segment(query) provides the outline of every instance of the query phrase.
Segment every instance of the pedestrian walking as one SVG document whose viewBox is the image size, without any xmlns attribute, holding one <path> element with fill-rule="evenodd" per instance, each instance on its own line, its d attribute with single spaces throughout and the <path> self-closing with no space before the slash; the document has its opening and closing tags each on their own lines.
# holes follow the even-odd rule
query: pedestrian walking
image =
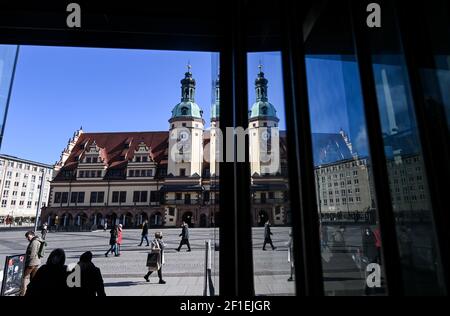
<svg viewBox="0 0 450 316">
<path fill-rule="evenodd" d="M 294 260 L 293 253 L 294 255 L 293 245 L 292 228 L 289 232 L 289 240 L 287 244 L 288 250 L 288 261 L 290 265 L 290 276 L 287 281 L 289 282 L 293 281 L 294 271 Z"/>
<path fill-rule="evenodd" d="M 67 270 L 67 266 L 65 264 L 66 257 L 63 249 L 56 249 L 51 252 L 45 265 L 44 265 L 36 272 L 35 276 L 31 281 L 26 292 L 25 296 L 45 296 L 46 298 L 58 296 L 64 296 L 68 294 L 69 288 L 67 284 L 67 278 L 69 274 Z"/>
<path fill-rule="evenodd" d="M 110 252 L 116 254 L 117 240 L 118 234 L 118 230 L 117 226 L 114 226 L 110 231 L 110 242 L 109 240 L 110 249 L 105 253 L 105 257 L 108 257 L 108 255 Z"/>
<path fill-rule="evenodd" d="M 370 263 L 376 263 L 378 255 L 377 256 L 376 239 L 374 232 L 369 228 L 371 227 L 366 227 L 364 230 L 362 241 L 363 249 L 363 254 L 367 259 L 369 264 Z"/>
<path fill-rule="evenodd" d="M 266 223 L 265 222 L 264 237 L 264 242 L 262 250 L 265 251 L 266 244 L 268 243 L 271 245 L 272 249 L 273 250 L 277 249 L 274 246 L 271 237 L 273 234 L 271 231 L 270 225 L 270 221 L 268 219 Z"/>
<path fill-rule="evenodd" d="M 46 236 L 48 232 L 48 226 L 47 222 L 45 222 L 42 227 L 41 234 L 42 239 L 45 240 L 46 238 Z"/>
<path fill-rule="evenodd" d="M 189 239 L 189 230 L 188 225 L 187 223 L 183 221 L 181 227 L 182 227 L 182 231 L 179 237 L 181 237 L 181 240 L 178 248 L 174 249 L 179 252 L 181 248 L 184 244 L 186 244 L 188 248 L 187 252 L 190 252 L 191 250 Z"/>
<path fill-rule="evenodd" d="M 158 273 L 159 280 L 159 284 L 164 284 L 167 282 L 163 280 L 162 273 L 162 266 L 164 265 L 165 261 L 164 254 L 165 244 L 162 239 L 163 239 L 163 237 L 162 232 L 156 232 L 155 235 L 155 239 L 152 241 L 151 246 L 151 253 L 149 254 L 155 254 L 156 258 L 156 260 L 155 264 L 148 265 L 148 272 L 144 277 L 144 279 L 148 282 L 150 282 L 149 278 L 151 274 L 155 271 L 159 272 Z"/>
<path fill-rule="evenodd" d="M 148 233 L 148 221 L 146 220 L 143 222 L 141 236 L 141 241 L 139 245 L 137 246 L 142 246 L 142 244 L 145 238 L 147 245 L 145 246 L 149 246 Z"/>
<path fill-rule="evenodd" d="M 105 233 L 107 230 L 107 221 L 105 218 L 103 226 Z"/>
<path fill-rule="evenodd" d="M 78 264 L 80 271 L 81 280 L 79 288 L 75 287 L 71 289 L 71 294 L 75 296 L 85 297 L 102 296 L 106 296 L 104 288 L 104 283 L 100 269 L 93 264 L 92 259 L 92 252 L 88 251 L 81 255 Z"/>
<path fill-rule="evenodd" d="M 40 253 L 43 254 L 43 249 L 44 245 L 41 243 L 45 242 L 40 238 L 36 236 L 34 231 L 28 231 L 25 236 L 29 242 L 28 246 L 26 250 L 26 256 L 24 266 L 24 272 L 21 286 L 20 295 L 24 296 L 27 290 L 28 283 L 30 283 L 33 279 L 38 270 L 39 266 L 41 263 L 41 258 Z"/>
<path fill-rule="evenodd" d="M 118 227 L 118 232 L 117 243 L 116 252 L 116 256 L 120 256 L 121 255 L 121 251 L 122 237 L 123 233 L 122 224 L 119 224 Z"/>
</svg>

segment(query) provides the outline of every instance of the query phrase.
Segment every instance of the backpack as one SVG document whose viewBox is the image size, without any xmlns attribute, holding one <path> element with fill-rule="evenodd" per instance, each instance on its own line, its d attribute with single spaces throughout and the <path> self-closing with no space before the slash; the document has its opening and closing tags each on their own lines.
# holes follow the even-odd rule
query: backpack
<svg viewBox="0 0 450 316">
<path fill-rule="evenodd" d="M 39 240 L 40 244 L 39 250 L 38 252 L 38 256 L 39 258 L 43 258 L 45 256 L 45 252 L 47 244 L 45 241 L 43 241 Z"/>
</svg>

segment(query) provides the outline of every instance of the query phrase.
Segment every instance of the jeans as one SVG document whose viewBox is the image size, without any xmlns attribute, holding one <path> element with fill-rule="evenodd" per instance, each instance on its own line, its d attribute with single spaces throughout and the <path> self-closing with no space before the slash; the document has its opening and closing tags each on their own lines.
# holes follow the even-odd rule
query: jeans
<svg viewBox="0 0 450 316">
<path fill-rule="evenodd" d="M 111 245 L 110 249 L 106 252 L 106 256 L 107 254 L 108 256 L 109 252 L 113 253 L 117 255 L 117 244 L 113 244 L 114 245 Z"/>
<path fill-rule="evenodd" d="M 149 245 L 149 241 L 148 240 L 147 235 L 142 235 L 140 245 L 138 246 L 141 246 L 144 240 L 145 239 L 147 243 L 147 247 Z"/>
</svg>

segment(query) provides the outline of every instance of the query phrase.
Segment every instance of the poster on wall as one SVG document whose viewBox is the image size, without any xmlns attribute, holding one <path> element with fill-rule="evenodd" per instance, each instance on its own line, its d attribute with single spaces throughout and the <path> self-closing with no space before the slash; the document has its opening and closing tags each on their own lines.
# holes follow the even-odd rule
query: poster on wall
<svg viewBox="0 0 450 316">
<path fill-rule="evenodd" d="M 25 254 L 21 254 L 19 255 L 7 256 L 5 262 L 5 267 L 3 276 L 3 280 L 1 289 L 0 296 L 9 296 L 17 294 L 20 292 L 21 284 L 24 271 L 25 258 Z"/>
</svg>

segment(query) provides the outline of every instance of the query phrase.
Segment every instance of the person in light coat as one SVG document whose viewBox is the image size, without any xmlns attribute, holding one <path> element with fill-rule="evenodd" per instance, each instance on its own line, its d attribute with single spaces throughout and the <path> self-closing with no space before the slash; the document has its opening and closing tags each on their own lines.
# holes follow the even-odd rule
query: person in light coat
<svg viewBox="0 0 450 316">
<path fill-rule="evenodd" d="M 162 266 L 163 266 L 165 262 L 164 253 L 165 246 L 166 246 L 162 239 L 163 237 L 162 232 L 156 232 L 155 234 L 155 238 L 151 243 L 151 251 L 159 253 L 158 260 L 158 270 L 159 284 L 164 284 L 167 282 L 163 280 L 162 273 Z M 148 282 L 150 282 L 149 278 L 151 274 L 152 274 L 154 270 L 149 267 L 149 271 L 148 272 L 144 277 L 144 279 Z"/>
</svg>

